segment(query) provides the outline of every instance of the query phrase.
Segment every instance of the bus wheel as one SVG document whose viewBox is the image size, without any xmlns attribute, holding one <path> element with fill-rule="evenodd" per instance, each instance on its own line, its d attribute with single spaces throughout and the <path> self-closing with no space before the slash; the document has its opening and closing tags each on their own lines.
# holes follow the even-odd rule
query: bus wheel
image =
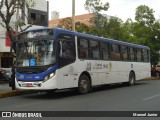
<svg viewBox="0 0 160 120">
<path fill-rule="evenodd" d="M 130 72 L 129 76 L 129 80 L 128 85 L 130 86 L 134 86 L 135 84 L 135 74 L 132 72 Z"/>
<path fill-rule="evenodd" d="M 89 92 L 91 87 L 90 81 L 88 77 L 85 75 L 81 75 L 78 83 L 78 92 L 81 94 L 85 94 Z"/>
</svg>

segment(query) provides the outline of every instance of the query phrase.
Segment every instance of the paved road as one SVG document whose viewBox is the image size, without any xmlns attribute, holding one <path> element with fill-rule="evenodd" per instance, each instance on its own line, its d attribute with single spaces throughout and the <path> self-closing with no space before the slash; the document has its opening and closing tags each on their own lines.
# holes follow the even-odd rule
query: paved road
<svg viewBox="0 0 160 120">
<path fill-rule="evenodd" d="M 94 88 L 94 92 L 84 95 L 77 95 L 77 93 L 73 91 L 69 91 L 59 92 L 52 95 L 48 95 L 45 93 L 39 93 L 27 95 L 5 98 L 0 99 L 0 111 L 160 111 L 160 80 L 154 80 L 152 81 L 141 81 L 134 86 L 131 87 L 118 85 L 111 85 L 100 87 Z M 159 118 L 145 118 L 145 120 L 160 120 L 160 116 Z M 110 120 L 115 119 L 120 120 L 120 119 L 124 120 L 124 118 L 115 118 L 111 117 L 113 118 L 107 118 L 107 120 Z M 66 118 L 62 118 L 64 120 L 74 120 L 76 118 Z M 129 118 L 129 120 L 138 120 L 136 119 L 144 120 L 141 118 Z M 93 120 L 97 120 L 97 118 L 86 118 L 87 120 L 89 119 Z M 106 119 L 101 117 L 100 120 L 102 119 L 106 120 Z M 80 118 L 77 118 L 76 119 L 80 120 Z M 60 118 L 56 118 L 59 120 Z"/>
</svg>

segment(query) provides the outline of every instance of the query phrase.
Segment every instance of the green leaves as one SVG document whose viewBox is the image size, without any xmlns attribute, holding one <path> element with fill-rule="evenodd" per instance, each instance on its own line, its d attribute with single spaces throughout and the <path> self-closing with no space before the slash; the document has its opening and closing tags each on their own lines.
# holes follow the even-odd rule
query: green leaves
<svg viewBox="0 0 160 120">
<path fill-rule="evenodd" d="M 154 15 L 154 10 L 145 5 L 141 5 L 136 8 L 135 16 L 135 20 L 137 20 L 133 22 L 132 19 L 128 18 L 126 22 L 121 21 L 120 19 L 112 16 L 105 16 L 99 13 L 101 12 L 99 11 L 106 10 L 104 11 L 108 10 L 109 6 L 109 4 L 107 1 L 104 5 L 101 1 L 102 0 L 86 0 L 85 8 L 90 12 L 94 12 L 94 16 L 91 20 L 92 25 L 89 30 L 88 33 L 91 34 L 105 37 L 118 40 L 124 41 L 137 44 L 149 46 L 151 50 L 151 62 L 154 63 L 157 61 L 159 61 L 160 56 L 158 53 L 160 50 L 160 22 L 156 22 Z"/>
<path fill-rule="evenodd" d="M 145 5 L 141 5 L 136 8 L 135 19 L 137 22 L 142 23 L 145 25 L 150 26 L 154 23 L 155 19 L 154 14 L 154 10 Z"/>
<path fill-rule="evenodd" d="M 109 3 L 107 1 L 104 5 L 101 1 L 102 0 L 86 0 L 86 2 L 84 6 L 86 7 L 84 8 L 90 12 L 95 13 L 99 13 L 101 11 L 107 11 L 109 7 Z"/>
</svg>

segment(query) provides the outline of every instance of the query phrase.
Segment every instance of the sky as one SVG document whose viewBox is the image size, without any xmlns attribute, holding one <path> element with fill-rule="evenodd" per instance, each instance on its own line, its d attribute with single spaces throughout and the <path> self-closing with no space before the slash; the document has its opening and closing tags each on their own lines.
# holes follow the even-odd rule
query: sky
<svg viewBox="0 0 160 120">
<path fill-rule="evenodd" d="M 140 5 L 146 5 L 150 8 L 151 8 L 155 11 L 154 15 L 156 19 L 160 19 L 160 0 L 100 0 L 105 3 L 106 1 L 109 2 L 110 6 L 108 10 L 109 11 L 101 12 L 108 15 L 109 15 L 118 17 L 124 21 L 128 20 L 127 19 L 127 18 L 131 18 L 133 21 L 135 17 L 135 12 L 137 7 Z M 60 18 L 71 17 L 72 15 L 72 0 L 48 0 L 50 4 L 50 8 L 49 9 L 51 13 L 51 11 L 55 11 L 59 12 L 59 16 Z M 89 12 L 85 10 L 84 5 L 86 0 L 75 0 L 76 5 L 75 12 L 76 15 L 86 14 L 89 13 Z"/>
</svg>

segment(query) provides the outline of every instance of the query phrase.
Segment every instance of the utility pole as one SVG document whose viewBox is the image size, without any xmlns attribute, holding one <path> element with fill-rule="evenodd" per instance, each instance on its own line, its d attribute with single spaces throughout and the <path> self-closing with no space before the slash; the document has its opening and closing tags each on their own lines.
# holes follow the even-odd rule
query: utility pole
<svg viewBox="0 0 160 120">
<path fill-rule="evenodd" d="M 72 31 L 75 31 L 75 0 L 72 0 Z"/>
<path fill-rule="evenodd" d="M 15 30 L 17 36 L 18 33 L 18 26 L 19 14 L 19 0 L 17 2 L 17 6 L 16 19 Z"/>
</svg>

